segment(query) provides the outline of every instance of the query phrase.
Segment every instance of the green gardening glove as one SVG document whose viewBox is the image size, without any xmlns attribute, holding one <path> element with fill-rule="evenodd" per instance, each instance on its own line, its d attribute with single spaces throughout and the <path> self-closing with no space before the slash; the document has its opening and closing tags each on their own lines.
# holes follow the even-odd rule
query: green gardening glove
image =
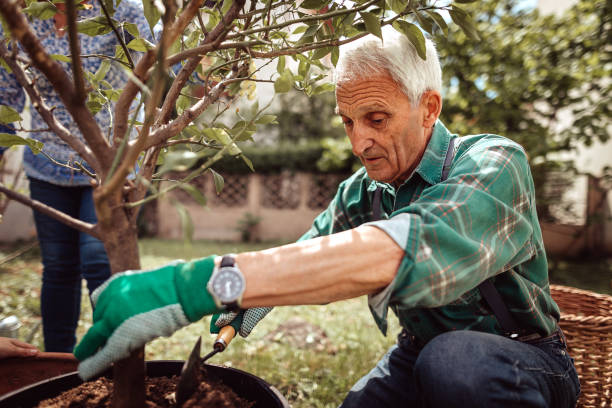
<svg viewBox="0 0 612 408">
<path fill-rule="evenodd" d="M 220 329 L 225 326 L 230 325 L 243 337 L 247 337 L 253 329 L 272 309 L 272 307 L 257 307 L 255 308 L 243 309 L 239 311 L 231 311 L 213 315 L 210 324 L 210 332 L 214 334 L 219 333 Z"/>
<path fill-rule="evenodd" d="M 147 342 L 159 336 L 170 336 L 177 330 L 205 316 L 220 312 L 206 286 L 213 272 L 215 255 L 189 262 L 178 261 L 160 268 L 146 271 L 128 271 L 114 275 L 102 285 L 94 291 L 91 297 L 94 307 L 93 324 L 76 348 L 74 354 L 81 361 L 79 365 L 79 375 L 86 380 L 101 372 L 114 362 L 128 356 L 130 352 L 142 346 Z"/>
</svg>

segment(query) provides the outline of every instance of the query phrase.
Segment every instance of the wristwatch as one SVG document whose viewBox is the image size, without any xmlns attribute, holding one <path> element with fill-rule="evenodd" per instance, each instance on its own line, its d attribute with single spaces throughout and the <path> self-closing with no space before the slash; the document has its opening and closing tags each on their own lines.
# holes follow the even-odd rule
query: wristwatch
<svg viewBox="0 0 612 408">
<path fill-rule="evenodd" d="M 215 268 L 212 275 L 207 285 L 207 289 L 213 298 L 218 308 L 224 306 L 228 309 L 238 309 L 240 305 L 245 288 L 245 280 L 243 275 L 236 263 L 234 254 L 223 255 L 220 266 Z"/>
</svg>

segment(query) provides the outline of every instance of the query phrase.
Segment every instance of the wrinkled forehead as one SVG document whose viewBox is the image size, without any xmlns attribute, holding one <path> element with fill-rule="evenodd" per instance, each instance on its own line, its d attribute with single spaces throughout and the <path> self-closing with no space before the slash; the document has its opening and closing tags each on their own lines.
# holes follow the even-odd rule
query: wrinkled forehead
<svg viewBox="0 0 612 408">
<path fill-rule="evenodd" d="M 350 111 L 357 109 L 383 109 L 387 108 L 399 98 L 405 97 L 397 83 L 387 74 L 379 75 L 366 78 L 353 79 L 349 81 L 344 81 L 336 83 L 336 114 L 346 114 Z"/>
</svg>

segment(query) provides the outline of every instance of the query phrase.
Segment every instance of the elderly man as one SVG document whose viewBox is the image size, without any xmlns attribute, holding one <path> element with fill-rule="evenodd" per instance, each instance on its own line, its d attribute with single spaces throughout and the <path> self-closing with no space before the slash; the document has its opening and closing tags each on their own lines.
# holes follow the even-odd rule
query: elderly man
<svg viewBox="0 0 612 408">
<path fill-rule="evenodd" d="M 397 343 L 349 393 L 341 407 L 448 406 L 500 406 L 573 407 L 579 392 L 578 379 L 558 325 L 559 311 L 549 293 L 546 259 L 534 203 L 534 189 L 526 154 L 518 144 L 491 134 L 459 137 L 450 133 L 438 119 L 442 107 L 440 67 L 434 45 L 427 40 L 427 59 L 422 61 L 406 37 L 390 34 L 382 41 L 368 37 L 343 52 L 336 71 L 337 107 L 354 151 L 365 166 L 342 183 L 328 208 L 315 221 L 311 229 L 297 243 L 256 252 L 205 258 L 187 263 L 179 262 L 151 271 L 136 271 L 115 276 L 94 293 L 96 304 L 93 326 L 76 350 L 82 376 L 88 378 L 154 337 L 171 335 L 177 329 L 204 316 L 230 309 L 250 309 L 237 315 L 243 320 L 242 335 L 247 334 L 260 316 L 261 306 L 321 304 L 368 294 L 371 311 L 380 329 L 385 333 L 388 306 L 396 313 L 403 328 Z M 235 314 L 212 320 L 218 325 L 227 324 Z"/>
</svg>

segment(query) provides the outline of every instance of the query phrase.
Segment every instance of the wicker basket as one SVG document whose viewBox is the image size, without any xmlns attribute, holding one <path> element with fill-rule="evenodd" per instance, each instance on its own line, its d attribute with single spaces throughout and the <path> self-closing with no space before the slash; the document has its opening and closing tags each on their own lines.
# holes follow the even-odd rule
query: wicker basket
<svg viewBox="0 0 612 408">
<path fill-rule="evenodd" d="M 593 408 L 612 407 L 612 296 L 603 295 L 588 291 L 557 285 L 551 285 L 551 295 L 561 309 L 561 318 L 560 325 L 567 338 L 570 355 L 574 358 L 576 367 L 581 383 L 581 395 L 576 406 L 586 408 Z"/>
</svg>

